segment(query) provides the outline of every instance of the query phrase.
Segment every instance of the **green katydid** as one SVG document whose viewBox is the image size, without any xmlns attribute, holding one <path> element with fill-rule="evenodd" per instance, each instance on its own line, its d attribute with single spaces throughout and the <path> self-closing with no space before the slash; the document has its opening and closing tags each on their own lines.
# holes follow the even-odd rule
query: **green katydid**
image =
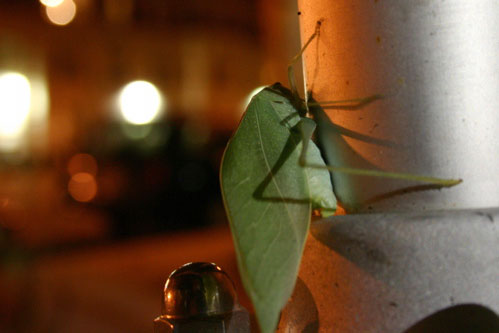
<svg viewBox="0 0 499 333">
<path fill-rule="evenodd" d="M 234 241 L 238 264 L 244 286 L 255 308 L 256 316 L 262 332 L 272 332 L 276 328 L 280 312 L 291 295 L 295 284 L 313 209 L 321 210 L 323 216 L 332 215 L 336 209 L 336 202 L 329 172 L 339 172 L 381 177 L 399 178 L 428 183 L 444 187 L 458 184 L 461 180 L 443 179 L 413 175 L 326 165 L 319 150 L 311 138 L 315 129 L 319 130 L 331 123 L 322 109 L 347 102 L 357 108 L 380 98 L 377 94 L 368 98 L 320 103 L 306 101 L 300 98 L 295 85 L 292 65 L 302 54 L 306 48 L 318 34 L 318 28 L 305 44 L 300 52 L 289 64 L 288 73 L 291 90 L 277 83 L 262 90 L 252 98 L 238 128 L 230 140 L 225 151 L 220 171 L 222 194 Z"/>
</svg>

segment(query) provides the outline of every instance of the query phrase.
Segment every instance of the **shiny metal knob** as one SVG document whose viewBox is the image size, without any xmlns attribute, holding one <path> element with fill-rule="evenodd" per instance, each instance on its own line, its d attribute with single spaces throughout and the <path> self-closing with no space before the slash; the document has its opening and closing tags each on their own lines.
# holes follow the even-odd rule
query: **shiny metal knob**
<svg viewBox="0 0 499 333">
<path fill-rule="evenodd" d="M 236 291 L 233 283 L 227 274 L 218 266 L 212 263 L 197 262 L 185 264 L 171 273 L 165 284 L 163 295 L 162 315 L 154 320 L 155 333 L 170 332 L 182 332 L 205 331 L 225 333 L 226 332 L 249 332 L 249 313 L 238 304 Z"/>
<path fill-rule="evenodd" d="M 168 318 L 179 319 L 185 319 L 193 317 L 201 317 L 223 315 L 230 313 L 237 302 L 237 297 L 233 283 L 225 272 L 218 266 L 212 263 L 197 262 L 187 264 L 179 268 L 172 273 L 165 284 L 164 293 L 162 314 Z"/>
</svg>

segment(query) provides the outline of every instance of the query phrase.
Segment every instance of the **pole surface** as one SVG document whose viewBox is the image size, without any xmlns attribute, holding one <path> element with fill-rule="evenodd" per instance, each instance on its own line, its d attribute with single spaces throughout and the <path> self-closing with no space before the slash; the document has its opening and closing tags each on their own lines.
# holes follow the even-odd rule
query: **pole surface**
<svg viewBox="0 0 499 333">
<path fill-rule="evenodd" d="M 429 190 L 422 184 L 405 181 L 337 174 L 333 176 L 336 194 L 349 211 L 415 211 L 441 209 L 499 207 L 499 56 L 499 0 L 414 1 L 388 0 L 298 0 L 302 42 L 314 32 L 317 20 L 322 20 L 320 35 L 305 53 L 306 87 L 317 101 L 339 100 L 381 94 L 385 97 L 358 110 L 331 110 L 327 112 L 334 123 L 371 138 L 366 141 L 343 136 L 335 163 L 362 168 L 375 168 L 388 171 L 411 173 L 444 178 L 462 178 L 463 183 L 451 188 Z"/>
</svg>

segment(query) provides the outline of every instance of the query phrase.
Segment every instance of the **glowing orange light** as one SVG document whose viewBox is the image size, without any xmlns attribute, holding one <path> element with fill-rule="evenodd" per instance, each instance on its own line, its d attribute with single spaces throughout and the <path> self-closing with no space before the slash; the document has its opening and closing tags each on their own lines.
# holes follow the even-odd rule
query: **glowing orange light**
<svg viewBox="0 0 499 333">
<path fill-rule="evenodd" d="M 88 202 L 92 200 L 96 196 L 97 192 L 97 183 L 93 175 L 85 172 L 80 172 L 73 175 L 70 180 L 68 186 L 68 190 L 70 194 L 76 201 L 83 202 Z"/>
<path fill-rule="evenodd" d="M 98 168 L 96 159 L 91 155 L 83 153 L 79 153 L 72 156 L 68 163 L 67 167 L 68 173 L 72 176 L 78 173 L 84 172 L 96 176 Z"/>
</svg>

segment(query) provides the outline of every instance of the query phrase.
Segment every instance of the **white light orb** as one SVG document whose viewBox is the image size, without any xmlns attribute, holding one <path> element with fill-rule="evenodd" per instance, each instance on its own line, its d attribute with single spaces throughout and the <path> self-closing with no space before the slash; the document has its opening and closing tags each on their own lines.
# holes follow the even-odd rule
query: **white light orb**
<svg viewBox="0 0 499 333">
<path fill-rule="evenodd" d="M 14 138 L 22 134 L 27 121 L 30 110 L 31 98 L 31 86 L 29 80 L 22 74 L 14 72 L 0 74 L 0 137 Z"/>
<path fill-rule="evenodd" d="M 125 121 L 135 125 L 144 125 L 152 122 L 157 118 L 160 113 L 162 104 L 162 99 L 160 93 L 156 87 L 149 82 L 140 80 L 128 83 L 122 90 L 119 97 L 119 103 L 121 114 Z"/>
</svg>

